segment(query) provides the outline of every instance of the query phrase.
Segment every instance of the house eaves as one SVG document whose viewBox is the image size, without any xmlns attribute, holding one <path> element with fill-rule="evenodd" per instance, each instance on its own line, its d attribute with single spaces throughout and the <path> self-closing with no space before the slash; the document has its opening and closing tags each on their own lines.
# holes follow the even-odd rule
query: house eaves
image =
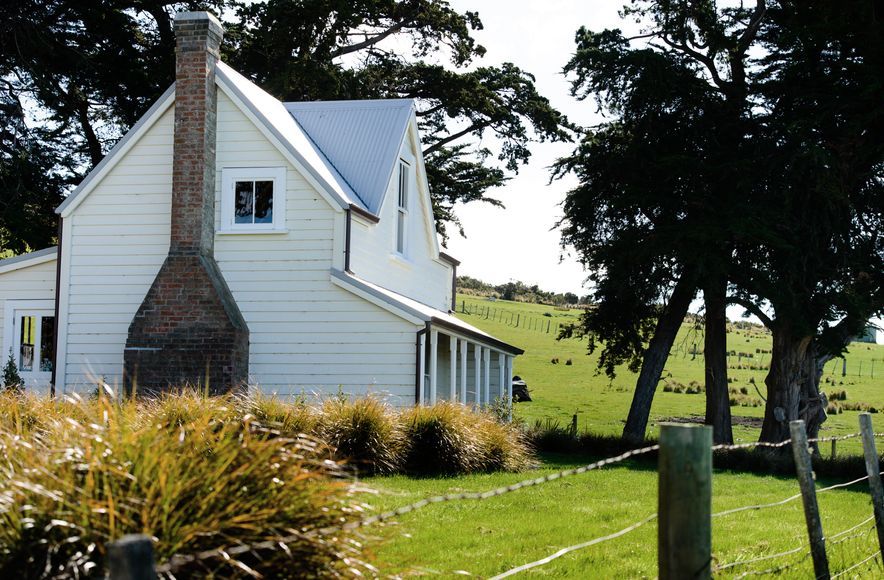
<svg viewBox="0 0 884 580">
<path fill-rule="evenodd" d="M 362 297 L 415 324 L 434 324 L 463 335 L 502 351 L 515 355 L 523 354 L 524 350 L 501 340 L 459 319 L 451 314 L 427 305 L 367 281 L 349 273 L 331 269 L 331 279 L 333 283 Z"/>
<path fill-rule="evenodd" d="M 58 247 L 51 247 L 40 250 L 0 260 L 0 274 L 56 260 L 58 255 Z"/>
</svg>

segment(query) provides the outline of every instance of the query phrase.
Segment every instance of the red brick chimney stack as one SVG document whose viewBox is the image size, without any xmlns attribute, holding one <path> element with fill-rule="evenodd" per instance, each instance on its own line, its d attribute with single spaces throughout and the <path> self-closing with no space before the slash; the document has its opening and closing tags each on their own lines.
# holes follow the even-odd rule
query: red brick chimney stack
<svg viewBox="0 0 884 580">
<path fill-rule="evenodd" d="M 209 12 L 184 12 L 176 15 L 174 25 L 176 40 L 176 72 L 173 189 L 170 255 L 186 255 L 196 253 L 212 257 L 214 245 L 214 206 L 217 105 L 217 89 L 215 83 L 215 65 L 219 59 L 223 30 L 221 23 Z"/>
<path fill-rule="evenodd" d="M 248 328 L 214 258 L 214 225 L 217 105 L 215 74 L 223 32 L 221 23 L 208 12 L 179 13 L 174 20 L 177 45 L 170 249 L 168 255 L 130 326 L 124 356 L 124 385 L 128 393 L 146 394 L 191 387 L 221 393 L 243 388 L 248 376 Z"/>
</svg>

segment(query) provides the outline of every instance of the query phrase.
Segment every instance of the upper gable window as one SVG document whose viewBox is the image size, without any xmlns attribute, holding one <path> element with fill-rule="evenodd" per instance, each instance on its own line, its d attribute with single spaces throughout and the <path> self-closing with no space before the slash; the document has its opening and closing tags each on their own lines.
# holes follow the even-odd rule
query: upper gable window
<svg viewBox="0 0 884 580">
<path fill-rule="evenodd" d="M 221 232 L 252 232 L 283 231 L 285 227 L 285 167 L 274 167 L 270 168 L 222 168 Z"/>
<path fill-rule="evenodd" d="M 396 252 L 405 256 L 406 250 L 407 218 L 408 214 L 409 202 L 410 165 L 401 159 L 398 166 L 398 196 L 397 211 L 396 234 Z"/>
</svg>

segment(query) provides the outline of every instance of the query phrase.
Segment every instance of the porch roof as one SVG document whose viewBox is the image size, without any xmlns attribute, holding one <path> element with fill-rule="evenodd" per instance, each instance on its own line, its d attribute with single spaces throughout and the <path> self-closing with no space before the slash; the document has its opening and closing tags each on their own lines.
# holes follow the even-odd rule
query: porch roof
<svg viewBox="0 0 884 580">
<path fill-rule="evenodd" d="M 516 355 L 523 354 L 524 350 L 501 340 L 471 325 L 447 312 L 432 307 L 363 279 L 351 273 L 333 269 L 331 273 L 333 281 L 343 288 L 367 294 L 380 301 L 382 306 L 387 305 L 389 310 L 396 314 L 406 313 L 413 319 L 448 329 L 453 332 L 459 333 L 499 350 Z"/>
</svg>

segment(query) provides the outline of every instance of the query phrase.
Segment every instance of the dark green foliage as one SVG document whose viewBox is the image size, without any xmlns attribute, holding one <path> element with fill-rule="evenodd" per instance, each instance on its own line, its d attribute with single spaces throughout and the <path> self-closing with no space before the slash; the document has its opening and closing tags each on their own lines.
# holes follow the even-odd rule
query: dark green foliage
<svg viewBox="0 0 884 580">
<path fill-rule="evenodd" d="M 11 349 L 10 348 L 8 358 L 3 368 L 2 375 L 2 384 L 0 384 L 1 390 L 15 392 L 22 392 L 23 388 L 23 381 L 20 375 Z"/>
<path fill-rule="evenodd" d="M 174 80 L 173 13 L 183 10 L 209 9 L 227 20 L 223 58 L 277 97 L 286 100 L 344 99 L 405 97 L 418 99 L 418 119 L 426 147 L 427 170 L 438 226 L 444 235 L 446 222 L 458 224 L 452 209 L 455 203 L 480 200 L 500 205 L 485 193 L 500 186 L 530 158 L 530 141 L 568 139 L 568 122 L 537 92 L 532 75 L 507 62 L 499 66 L 471 66 L 486 52 L 470 35 L 483 25 L 475 12 L 458 12 L 441 0 L 272 0 L 257 3 L 237 0 L 146 2 L 112 0 L 84 3 L 71 0 L 24 0 L 0 5 L 0 73 L 5 83 L 0 92 L 7 128 L 26 99 L 46 113 L 31 134 L 11 144 L 7 134 L 0 138 L 0 188 L 0 247 L 18 252 L 47 245 L 55 237 L 55 217 L 51 212 L 68 186 L 80 180 Z M 390 51 L 380 41 L 393 36 L 402 53 Z M 499 144 L 492 150 L 479 139 L 493 135 Z M 446 59 L 450 66 L 426 62 L 427 57 Z"/>
</svg>

